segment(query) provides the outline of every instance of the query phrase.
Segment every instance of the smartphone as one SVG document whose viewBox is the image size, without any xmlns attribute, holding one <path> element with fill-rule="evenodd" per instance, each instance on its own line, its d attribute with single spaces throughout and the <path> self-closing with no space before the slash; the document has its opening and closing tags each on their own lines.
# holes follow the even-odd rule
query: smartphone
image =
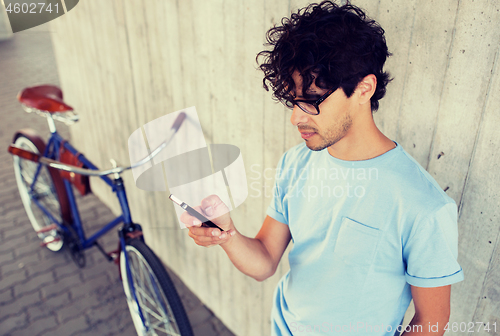
<svg viewBox="0 0 500 336">
<path fill-rule="evenodd" d="M 225 231 L 219 227 L 207 218 L 201 214 L 193 208 L 173 195 L 174 194 L 170 194 L 169 198 L 176 204 L 189 213 L 190 215 L 195 217 L 202 222 L 202 227 L 212 227 L 217 228 L 221 231 Z"/>
</svg>

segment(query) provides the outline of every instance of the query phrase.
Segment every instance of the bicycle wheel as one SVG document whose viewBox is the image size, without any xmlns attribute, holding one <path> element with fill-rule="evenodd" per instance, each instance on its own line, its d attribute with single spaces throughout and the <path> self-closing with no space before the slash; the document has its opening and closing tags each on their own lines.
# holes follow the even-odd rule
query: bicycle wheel
<svg viewBox="0 0 500 336">
<path fill-rule="evenodd" d="M 126 250 L 131 273 L 131 280 L 128 276 L 125 261 L 124 251 L 121 252 L 120 261 L 120 268 L 122 280 L 128 304 L 136 330 L 139 336 L 161 335 L 176 336 L 192 336 L 193 332 L 184 308 L 173 283 L 161 262 L 150 248 L 144 243 L 137 239 L 131 239 L 126 242 Z M 138 303 L 133 297 L 130 284 L 132 278 L 133 284 Z M 143 323 L 139 311 L 139 305 L 145 322 Z"/>
<path fill-rule="evenodd" d="M 55 229 L 41 233 L 37 232 L 54 223 L 50 219 L 32 200 L 33 196 L 40 204 L 52 214 L 57 221 L 62 222 L 61 206 L 58 197 L 53 179 L 47 167 L 42 166 L 39 174 L 31 198 L 29 191 L 38 166 L 38 163 L 23 159 L 17 156 L 13 156 L 15 176 L 22 202 L 31 223 L 38 236 L 49 250 L 55 251 L 60 251 L 63 246 L 63 241 L 58 231 Z M 40 144 L 36 145 L 34 142 L 24 135 L 20 135 L 15 139 L 14 144 L 18 147 L 40 154 L 43 149 Z"/>
</svg>

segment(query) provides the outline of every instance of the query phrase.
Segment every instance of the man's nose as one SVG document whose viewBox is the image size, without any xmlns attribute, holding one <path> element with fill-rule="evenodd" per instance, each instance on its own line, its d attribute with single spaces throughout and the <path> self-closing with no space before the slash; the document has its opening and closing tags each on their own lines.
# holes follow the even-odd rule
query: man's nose
<svg viewBox="0 0 500 336">
<path fill-rule="evenodd" d="M 308 120 L 309 116 L 309 115 L 302 110 L 296 105 L 294 105 L 292 112 L 291 118 L 290 120 L 293 125 L 296 126 L 299 124 L 304 123 L 306 124 Z"/>
</svg>

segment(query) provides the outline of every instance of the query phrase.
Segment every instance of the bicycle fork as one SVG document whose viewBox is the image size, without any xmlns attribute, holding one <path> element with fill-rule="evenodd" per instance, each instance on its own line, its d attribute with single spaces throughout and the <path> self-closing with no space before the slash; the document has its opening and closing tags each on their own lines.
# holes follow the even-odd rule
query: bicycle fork
<svg viewBox="0 0 500 336">
<path fill-rule="evenodd" d="M 125 237 L 125 232 L 124 234 L 125 229 L 121 229 L 123 230 L 119 230 L 119 237 L 120 241 L 121 249 L 124 253 L 123 254 L 125 258 L 126 273 L 129 280 L 127 282 L 130 288 L 129 289 L 132 293 L 133 298 L 136 304 L 137 309 L 143 325 L 145 329 L 145 333 L 149 331 L 149 328 L 147 324 L 143 313 L 138 300 L 135 289 L 134 280 L 132 276 L 128 254 L 126 250 Z"/>
</svg>

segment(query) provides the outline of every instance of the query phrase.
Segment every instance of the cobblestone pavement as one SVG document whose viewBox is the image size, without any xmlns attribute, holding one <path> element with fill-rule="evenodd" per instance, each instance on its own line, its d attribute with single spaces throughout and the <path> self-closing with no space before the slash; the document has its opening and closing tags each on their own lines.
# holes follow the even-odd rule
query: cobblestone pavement
<svg viewBox="0 0 500 336">
<path fill-rule="evenodd" d="M 45 119 L 22 111 L 15 96 L 23 87 L 46 83 L 58 84 L 58 77 L 48 27 L 15 34 L 14 39 L 0 42 L 0 335 L 10 336 L 25 335 L 34 336 L 49 335 L 53 336 L 64 335 L 135 335 L 119 276 L 117 267 L 112 263 L 107 262 L 97 249 L 86 250 L 87 266 L 80 270 L 66 252 L 55 253 L 41 247 L 22 205 L 17 189 L 12 166 L 12 159 L 6 150 L 16 129 L 27 127 L 35 128 L 44 138 L 49 132 Z M 182 298 L 196 336 L 233 335 L 182 283 L 177 277 L 172 276 Z M 87 232 L 93 232 L 115 216 L 92 194 L 78 201 Z M 117 231 L 113 230 L 99 241 L 107 251 L 117 248 Z M 58 123 L 58 129 L 63 137 L 69 138 L 69 130 Z"/>
</svg>

